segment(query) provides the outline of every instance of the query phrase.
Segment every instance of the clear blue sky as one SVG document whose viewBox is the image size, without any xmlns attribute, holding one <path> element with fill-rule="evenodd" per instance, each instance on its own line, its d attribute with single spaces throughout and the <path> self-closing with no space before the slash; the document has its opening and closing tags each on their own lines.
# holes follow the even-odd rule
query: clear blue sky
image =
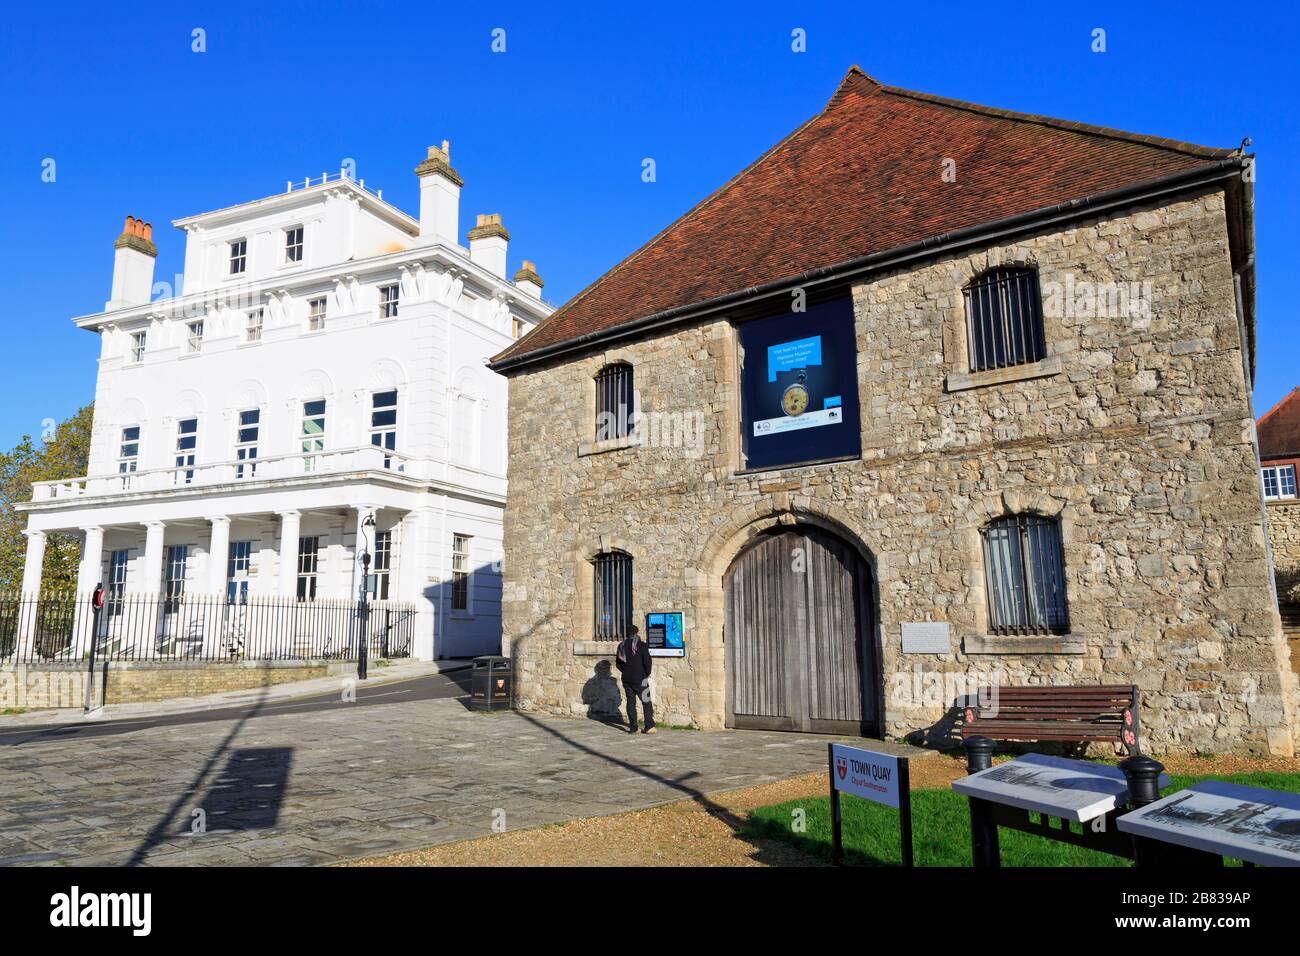
<svg viewBox="0 0 1300 956">
<path fill-rule="evenodd" d="M 98 311 L 109 296 L 113 242 L 127 213 L 154 223 L 160 279 L 182 271 L 183 242 L 171 219 L 283 191 L 284 183 L 356 160 L 358 175 L 408 212 L 417 210 L 416 166 L 428 144 L 447 138 L 463 178 L 462 231 L 476 212 L 501 212 L 512 235 L 510 270 L 525 256 L 537 262 L 550 300 L 561 303 L 820 108 L 853 62 L 883 82 L 992 105 L 1225 147 L 1250 134 L 1258 159 L 1257 214 L 1260 344 L 1257 415 L 1300 381 L 1295 324 L 1300 293 L 1295 234 L 1300 218 L 1299 17 L 1291 4 L 1247 3 L 897 3 L 712 5 L 655 1 L 598 12 L 585 5 L 388 3 L 36 4 L 7 7 L 0 44 L 0 194 L 7 289 L 0 303 L 8 354 L 0 386 L 0 448 L 93 398 L 98 339 L 71 326 L 70 317 Z M 658 182 L 641 182 L 642 158 L 656 159 Z M 790 52 L 794 28 L 807 30 L 807 53 Z M 1106 29 L 1107 52 L 1091 52 L 1091 31 Z M 191 52 L 191 30 L 205 29 L 207 52 Z M 506 29 L 506 53 L 491 52 L 491 32 Z M 56 182 L 41 181 L 44 159 L 56 160 Z"/>
</svg>

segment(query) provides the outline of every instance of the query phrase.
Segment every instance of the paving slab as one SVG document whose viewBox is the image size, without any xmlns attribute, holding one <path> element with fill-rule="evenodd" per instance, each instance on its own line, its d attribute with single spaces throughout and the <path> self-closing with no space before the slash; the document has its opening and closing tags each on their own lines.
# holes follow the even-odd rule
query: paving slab
<svg viewBox="0 0 1300 956">
<path fill-rule="evenodd" d="M 603 722 L 512 713 L 487 715 L 470 712 L 462 699 L 442 698 L 294 713 L 277 713 L 129 730 L 110 736 L 44 735 L 0 748 L 0 865 L 310 865 L 412 849 L 526 827 L 692 799 L 707 802 L 709 794 L 825 769 L 826 737 L 739 731 L 673 731 L 634 736 Z"/>
</svg>

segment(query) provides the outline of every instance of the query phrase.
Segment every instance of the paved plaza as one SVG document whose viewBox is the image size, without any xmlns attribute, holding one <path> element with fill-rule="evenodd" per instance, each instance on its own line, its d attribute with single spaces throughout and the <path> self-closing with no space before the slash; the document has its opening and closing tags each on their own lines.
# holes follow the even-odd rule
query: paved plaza
<svg viewBox="0 0 1300 956">
<path fill-rule="evenodd" d="M 13 729 L 0 723 L 0 865 L 309 865 L 382 854 L 581 817 L 603 815 L 767 782 L 825 767 L 827 738 L 791 734 L 673 730 L 632 737 L 617 727 L 592 720 L 472 713 L 449 676 L 423 679 L 446 682 L 446 696 L 414 700 L 391 683 L 362 705 L 326 701 L 311 708 L 269 704 L 168 724 Z"/>
</svg>

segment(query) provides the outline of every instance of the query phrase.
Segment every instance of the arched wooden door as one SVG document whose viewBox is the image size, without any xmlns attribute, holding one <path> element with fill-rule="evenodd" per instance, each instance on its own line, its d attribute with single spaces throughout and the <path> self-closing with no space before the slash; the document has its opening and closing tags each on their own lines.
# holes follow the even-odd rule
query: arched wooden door
<svg viewBox="0 0 1300 956">
<path fill-rule="evenodd" d="M 762 536 L 736 558 L 725 577 L 726 720 L 730 727 L 830 733 L 875 734 L 877 725 L 878 668 L 874 651 L 870 567 L 850 544 L 820 529 L 801 526 Z"/>
</svg>

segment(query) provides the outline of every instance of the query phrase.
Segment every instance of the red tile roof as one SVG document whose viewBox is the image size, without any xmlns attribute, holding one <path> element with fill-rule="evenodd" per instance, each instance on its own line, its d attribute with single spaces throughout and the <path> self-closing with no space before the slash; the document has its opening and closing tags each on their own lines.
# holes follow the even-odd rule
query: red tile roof
<svg viewBox="0 0 1300 956">
<path fill-rule="evenodd" d="M 1257 420 L 1257 439 L 1261 459 L 1300 456 L 1300 387 L 1296 387 Z"/>
<path fill-rule="evenodd" d="M 753 287 L 792 279 L 809 270 L 838 264 L 1005 218 L 1215 165 L 1233 152 L 986 107 L 885 86 L 853 66 L 824 109 L 494 359 L 508 364 L 538 351 L 660 313 L 700 303 Z M 943 181 L 944 158 L 955 160 L 956 182 Z"/>
</svg>

